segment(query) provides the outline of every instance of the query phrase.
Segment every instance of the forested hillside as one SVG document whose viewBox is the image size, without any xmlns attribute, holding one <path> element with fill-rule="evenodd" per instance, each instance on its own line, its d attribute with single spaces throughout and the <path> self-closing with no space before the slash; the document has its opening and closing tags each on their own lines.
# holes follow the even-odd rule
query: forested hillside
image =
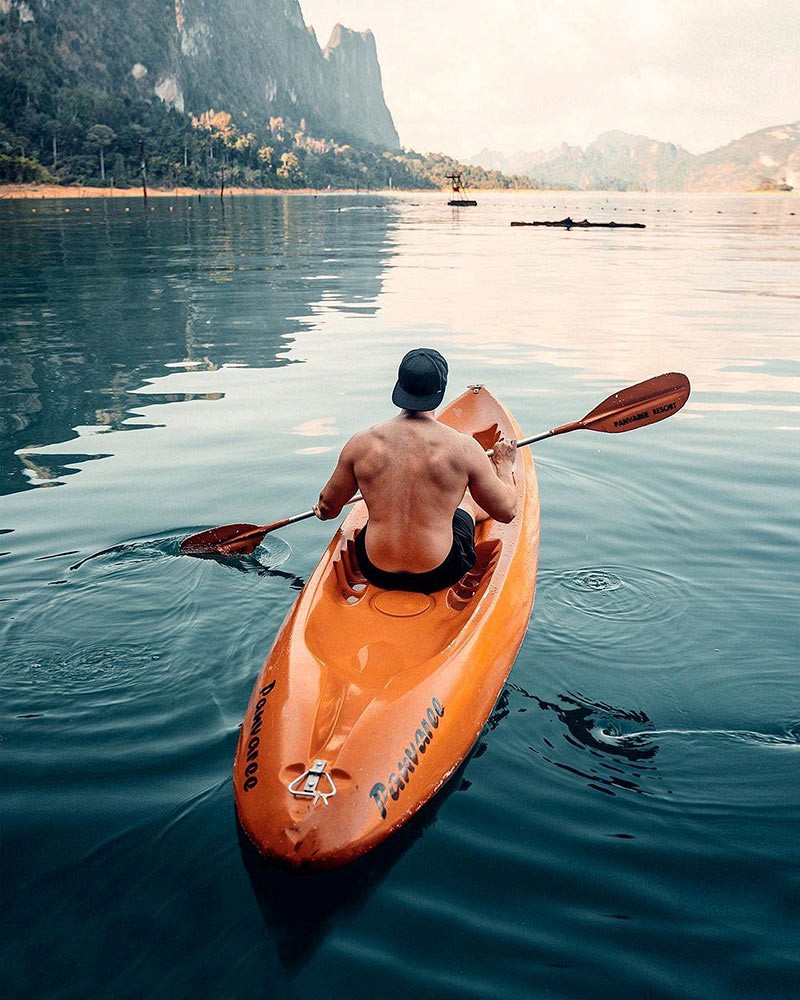
<svg viewBox="0 0 800 1000">
<path fill-rule="evenodd" d="M 0 183 L 46 183 L 123 188 L 140 186 L 144 180 L 152 187 L 345 188 L 424 188 L 447 186 L 446 173 L 459 169 L 474 187 L 532 186 L 532 182 L 476 167 L 462 167 L 450 158 L 402 151 L 383 97 L 374 38 L 338 26 L 323 54 L 294 0 L 234 0 L 222 5 L 211 0 L 157 0 L 128 4 L 87 0 L 0 0 Z"/>
</svg>

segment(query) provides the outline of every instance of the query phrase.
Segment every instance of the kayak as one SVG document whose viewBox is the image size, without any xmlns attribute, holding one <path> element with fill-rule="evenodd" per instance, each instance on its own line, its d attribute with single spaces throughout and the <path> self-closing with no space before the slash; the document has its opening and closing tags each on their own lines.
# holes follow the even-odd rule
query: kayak
<svg viewBox="0 0 800 1000">
<path fill-rule="evenodd" d="M 333 868 L 354 860 L 389 837 L 441 789 L 470 752 L 493 710 L 525 635 L 534 599 L 539 543 L 539 505 L 534 462 L 529 448 L 518 450 L 515 473 L 518 495 L 517 515 L 509 525 L 487 520 L 476 524 L 476 564 L 456 585 L 430 595 L 381 589 L 366 582 L 357 566 L 353 541 L 368 519 L 365 503 L 359 500 L 340 526 L 279 631 L 253 689 L 239 737 L 232 779 L 240 828 L 262 855 L 294 868 Z M 511 414 L 485 387 L 472 386 L 439 413 L 439 420 L 475 437 L 488 451 L 500 437 L 520 439 L 521 431 Z"/>
</svg>

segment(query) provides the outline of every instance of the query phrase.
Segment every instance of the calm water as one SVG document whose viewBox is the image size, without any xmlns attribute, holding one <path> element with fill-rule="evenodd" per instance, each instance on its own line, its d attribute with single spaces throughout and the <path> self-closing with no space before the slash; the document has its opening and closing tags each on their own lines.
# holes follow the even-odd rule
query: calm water
<svg viewBox="0 0 800 1000">
<path fill-rule="evenodd" d="M 191 201 L 2 202 L 2 479 L 0 557 L 4 876 L 0 987 L 7 997 L 451 997 L 796 998 L 800 973 L 800 558 L 800 337 L 800 202 L 796 197 L 480 196 L 478 209 L 450 210 L 444 196 L 277 198 Z M 254 557 L 226 564 L 177 556 L 178 540 L 191 530 L 237 519 L 262 523 L 309 508 L 349 433 L 392 412 L 387 399 L 401 353 L 420 344 L 438 347 L 451 361 L 451 394 L 483 381 L 510 405 L 528 435 L 579 418 L 613 390 L 664 371 L 685 371 L 694 385 L 689 405 L 673 419 L 623 436 L 579 432 L 535 446 L 544 518 L 540 571 L 534 617 L 502 698 L 471 760 L 419 821 L 361 864 L 331 875 L 291 877 L 253 867 L 238 841 L 230 776 L 238 729 L 253 681 L 276 631 L 330 535 L 330 526 L 305 521 L 270 537 Z M 568 216 L 646 222 L 646 230 L 513 229 L 508 222 Z"/>
</svg>

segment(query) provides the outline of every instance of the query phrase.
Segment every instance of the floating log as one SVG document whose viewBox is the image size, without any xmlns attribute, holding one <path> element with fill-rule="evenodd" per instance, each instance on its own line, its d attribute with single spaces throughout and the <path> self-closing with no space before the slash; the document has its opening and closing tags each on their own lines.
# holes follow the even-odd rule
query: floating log
<svg viewBox="0 0 800 1000">
<path fill-rule="evenodd" d="M 469 199 L 453 199 L 448 201 L 448 206 L 464 207 L 469 206 L 477 206 L 477 201 Z"/>
<path fill-rule="evenodd" d="M 509 225 L 518 227 L 529 226 L 559 227 L 568 229 L 575 228 L 633 228 L 642 229 L 646 228 L 645 224 L 639 223 L 618 223 L 614 221 L 606 222 L 590 222 L 585 219 L 581 221 L 575 221 L 568 217 L 564 219 L 556 221 L 538 221 L 528 222 L 512 221 Z"/>
</svg>

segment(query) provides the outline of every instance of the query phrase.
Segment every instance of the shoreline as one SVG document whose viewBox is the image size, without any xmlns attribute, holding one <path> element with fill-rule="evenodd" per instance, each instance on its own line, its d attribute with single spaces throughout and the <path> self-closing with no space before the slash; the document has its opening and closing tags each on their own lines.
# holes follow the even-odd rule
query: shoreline
<svg viewBox="0 0 800 1000">
<path fill-rule="evenodd" d="M 0 200 L 43 199 L 131 198 L 143 200 L 142 188 L 104 188 L 75 185 L 31 184 L 0 184 Z M 305 188 L 301 189 L 255 188 L 230 187 L 225 189 L 224 196 L 263 195 L 322 195 L 368 193 L 373 194 L 394 193 L 390 191 L 376 190 L 367 192 L 345 189 L 335 190 Z M 220 199 L 220 188 L 201 188 L 175 187 L 166 189 L 160 188 L 148 188 L 147 198 L 188 198 L 199 197 Z"/>
<path fill-rule="evenodd" d="M 102 188 L 76 185 L 30 184 L 0 184 L 0 200 L 53 200 L 110 198 L 143 200 L 142 188 Z M 535 193 L 543 196 L 558 195 L 575 196 L 597 194 L 629 196 L 654 195 L 660 197 L 680 195 L 715 196 L 772 196 L 797 197 L 800 189 L 788 191 L 751 189 L 746 191 L 630 191 L 626 192 L 608 191 L 577 191 L 573 189 L 499 188 L 470 189 L 474 197 L 483 194 L 506 194 Z M 294 188 L 290 189 L 229 187 L 225 191 L 224 196 L 293 196 L 297 195 L 332 196 L 342 195 L 407 196 L 450 194 L 449 189 L 420 188 L 416 189 L 332 189 Z M 177 187 L 173 188 L 148 188 L 147 199 L 180 198 L 199 198 L 220 199 L 219 188 L 202 188 Z"/>
</svg>

